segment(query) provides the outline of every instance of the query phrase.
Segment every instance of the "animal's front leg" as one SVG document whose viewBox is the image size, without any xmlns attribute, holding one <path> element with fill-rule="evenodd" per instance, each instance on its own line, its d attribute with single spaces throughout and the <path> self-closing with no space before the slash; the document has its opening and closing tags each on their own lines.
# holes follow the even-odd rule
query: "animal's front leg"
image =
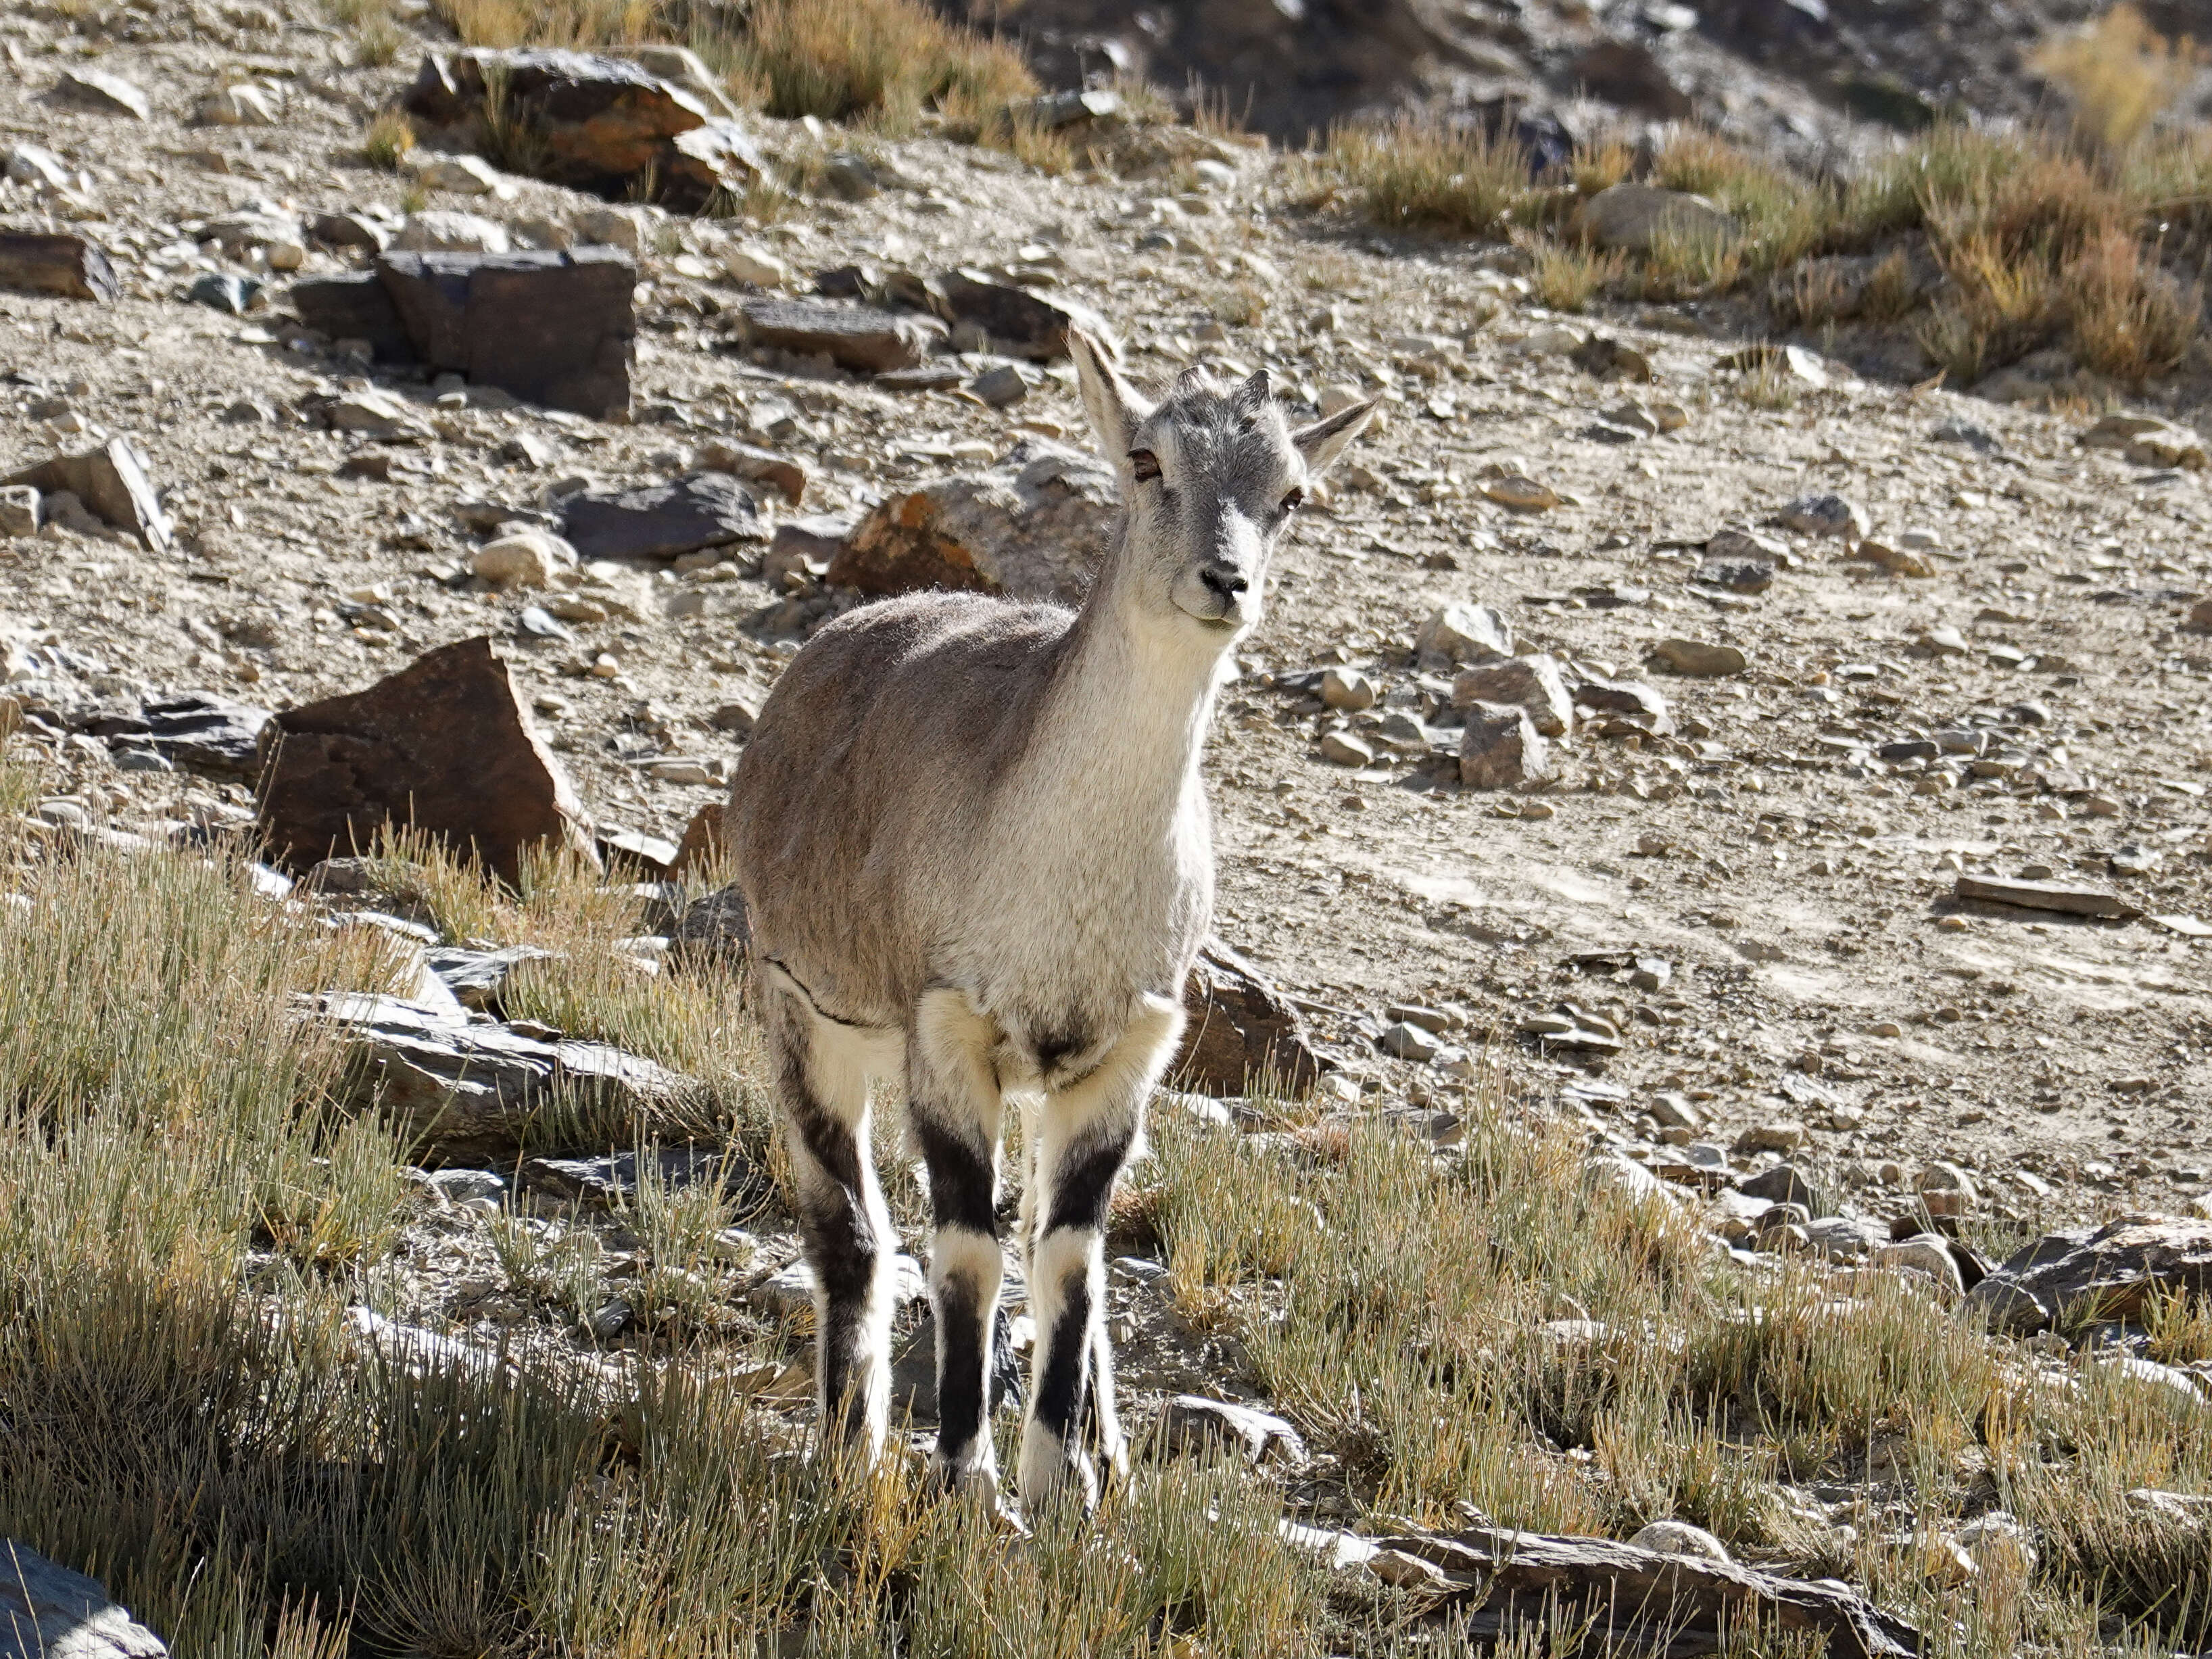
<svg viewBox="0 0 2212 1659">
<path fill-rule="evenodd" d="M 1002 1097 L 991 1056 L 996 1028 L 971 1010 L 963 994 L 938 988 L 920 998 L 909 1045 L 908 1069 L 911 1126 L 927 1164 L 933 1212 L 930 1284 L 937 1332 L 939 1436 L 934 1462 L 941 1477 L 953 1487 L 976 1490 L 990 1501 L 998 1496 L 994 1453 L 988 1425 L 997 1304 L 1003 1269 L 996 1220 L 997 1162 Z"/>
<path fill-rule="evenodd" d="M 1087 1420 L 1103 1453 L 1117 1464 L 1122 1456 L 1112 1397 L 1110 1352 L 1103 1325 L 1103 1238 L 1113 1188 L 1140 1133 L 1144 1103 L 1172 1054 L 1183 1020 L 1178 1006 L 1149 997 L 1136 1018 L 1094 1071 L 1050 1097 L 1043 1109 L 1036 1168 L 1040 1182 L 1030 1250 L 1030 1302 L 1037 1332 L 1029 1418 L 1023 1436 L 1018 1481 L 1024 1502 L 1036 1505 L 1064 1494 L 1090 1508 L 1097 1498 L 1097 1476 L 1081 1440 Z"/>
</svg>

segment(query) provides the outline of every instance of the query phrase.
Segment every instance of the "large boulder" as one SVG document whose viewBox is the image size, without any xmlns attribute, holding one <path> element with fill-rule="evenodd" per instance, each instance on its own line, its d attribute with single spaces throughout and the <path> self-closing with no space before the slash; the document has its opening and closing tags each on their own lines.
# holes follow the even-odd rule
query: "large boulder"
<svg viewBox="0 0 2212 1659">
<path fill-rule="evenodd" d="M 2049 1234 L 2021 1249 L 1973 1286 L 1966 1302 L 1995 1328 L 2017 1334 L 2030 1334 L 2054 1322 L 2072 1325 L 2092 1320 L 2142 1321 L 2155 1298 L 2177 1295 L 2199 1298 L 2212 1295 L 2212 1221 L 2130 1215 L 2098 1229 L 2073 1229 Z"/>
<path fill-rule="evenodd" d="M 1209 939 L 1185 984 L 1186 1024 L 1182 1048 L 1169 1072 L 1170 1080 L 1198 1093 L 1230 1097 L 1244 1095 L 1262 1079 L 1291 1097 L 1309 1091 L 1322 1074 L 1322 1062 L 1311 1047 L 1303 1018 L 1255 967 L 1221 940 Z"/>
<path fill-rule="evenodd" d="M 165 1659 L 168 1650 L 161 1638 L 133 1620 L 127 1610 L 112 1601 L 98 1581 L 61 1566 L 14 1540 L 0 1539 L 0 1659 Z"/>
<path fill-rule="evenodd" d="M 614 247 L 594 246 L 562 251 L 487 254 L 395 251 L 380 256 L 373 270 L 296 283 L 289 296 L 304 324 L 332 337 L 367 340 L 378 360 L 460 374 L 475 384 L 495 386 L 528 402 L 605 419 L 628 414 L 635 331 L 633 301 L 637 270 L 630 256 Z"/>
<path fill-rule="evenodd" d="M 533 159 L 536 176 L 617 200 L 646 191 L 672 207 L 693 211 L 717 191 L 738 192 L 764 175 L 765 161 L 757 143 L 696 64 L 656 55 L 653 64 L 605 55 L 545 48 L 475 49 L 428 55 L 404 101 L 407 112 L 466 148 L 483 148 L 496 125 L 504 135 L 525 134 L 526 143 L 501 145 L 510 163 L 518 151 Z"/>
<path fill-rule="evenodd" d="M 1688 242 L 1731 240 L 1739 230 L 1735 219 L 1705 197 L 1639 183 L 1623 182 L 1601 191 L 1583 204 L 1577 219 L 1583 235 L 1600 246 L 1648 254 L 1662 240 Z"/>
<path fill-rule="evenodd" d="M 870 513 L 832 562 L 826 579 L 830 584 L 882 594 L 939 587 L 1000 592 L 1021 599 L 1078 602 L 1118 529 L 1120 508 L 1115 473 L 1096 458 L 1037 438 L 1018 444 L 1004 465 L 984 473 L 951 476 L 915 490 L 888 496 Z"/>
<path fill-rule="evenodd" d="M 515 883 L 526 848 L 567 848 L 586 860 L 595 860 L 583 811 L 567 777 L 544 746 L 504 663 L 494 653 L 489 638 L 478 637 L 442 647 L 366 690 L 279 713 L 276 752 L 263 778 L 259 821 L 274 859 L 299 872 L 329 857 L 368 849 L 386 824 L 410 825 L 476 857 L 504 880 Z"/>
</svg>

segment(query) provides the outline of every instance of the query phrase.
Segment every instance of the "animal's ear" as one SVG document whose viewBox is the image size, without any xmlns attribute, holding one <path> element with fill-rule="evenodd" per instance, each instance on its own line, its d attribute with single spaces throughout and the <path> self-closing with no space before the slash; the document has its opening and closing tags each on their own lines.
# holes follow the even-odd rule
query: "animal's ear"
<svg viewBox="0 0 2212 1659">
<path fill-rule="evenodd" d="M 1377 406 L 1375 400 L 1354 404 L 1296 431 L 1292 435 L 1292 442 L 1301 456 L 1310 474 L 1317 475 L 1325 471 L 1367 427 Z"/>
<path fill-rule="evenodd" d="M 1077 373 L 1082 403 L 1105 459 L 1118 469 L 1123 465 L 1137 428 L 1152 412 L 1152 405 L 1131 387 L 1098 345 L 1080 330 L 1068 330 L 1068 346 Z"/>
</svg>

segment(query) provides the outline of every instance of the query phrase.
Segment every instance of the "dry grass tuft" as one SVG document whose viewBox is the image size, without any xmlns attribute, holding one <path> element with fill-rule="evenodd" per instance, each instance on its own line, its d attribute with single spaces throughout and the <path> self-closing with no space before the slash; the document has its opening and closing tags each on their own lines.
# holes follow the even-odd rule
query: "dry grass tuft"
<svg viewBox="0 0 2212 1659">
<path fill-rule="evenodd" d="M 2196 54 L 2189 40 L 2170 41 L 2151 27 L 2136 5 L 2122 3 L 2076 33 L 2045 44 L 2031 59 L 2033 69 L 2064 89 L 2071 100 L 2076 131 L 2110 151 L 2119 152 L 2137 140 L 2185 88 L 2193 72 Z"/>
<path fill-rule="evenodd" d="M 1323 166 L 1362 193 L 1367 216 L 1383 225 L 1467 235 L 1503 234 L 1510 212 L 1528 192 L 1530 176 L 1528 155 L 1510 135 L 1493 136 L 1479 128 L 1453 126 L 1436 118 L 1407 115 L 1382 126 L 1342 126 L 1330 133 Z"/>
<path fill-rule="evenodd" d="M 1529 276 L 1536 298 L 1546 307 L 1563 312 L 1579 312 L 1602 290 L 1620 280 L 1628 270 L 1627 256 L 1617 251 L 1599 251 L 1580 242 L 1561 241 L 1548 236 L 1528 236 L 1521 241 L 1533 259 Z"/>
<path fill-rule="evenodd" d="M 379 112 L 370 124 L 363 141 L 363 157 L 370 166 L 386 171 L 396 171 L 403 157 L 416 144 L 416 134 L 411 121 L 398 110 L 386 109 Z"/>
<path fill-rule="evenodd" d="M 2118 228 L 2107 228 L 2077 252 L 2063 274 L 2063 289 L 2074 352 L 2085 367 L 2119 380 L 2135 383 L 2179 367 L 2196 337 L 2202 319 L 2203 295 L 2200 284 L 2184 285 L 2159 266 L 2155 244 L 2148 248 Z"/>
<path fill-rule="evenodd" d="M 839 121 L 866 114 L 886 131 L 905 131 L 925 107 L 942 107 L 951 121 L 978 119 L 1000 112 L 1010 100 L 1034 94 L 1037 86 L 1016 48 L 945 21 L 917 0 L 763 0 L 753 8 L 745 33 L 732 43 L 735 68 L 765 88 L 764 106 L 770 114 L 790 118 L 808 114 Z"/>
</svg>

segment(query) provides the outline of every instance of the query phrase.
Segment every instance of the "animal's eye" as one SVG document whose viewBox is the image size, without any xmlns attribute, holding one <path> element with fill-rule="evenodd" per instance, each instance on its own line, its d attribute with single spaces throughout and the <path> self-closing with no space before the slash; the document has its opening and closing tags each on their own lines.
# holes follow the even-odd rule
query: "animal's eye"
<svg viewBox="0 0 2212 1659">
<path fill-rule="evenodd" d="M 1283 512 L 1287 513 L 1293 511 L 1302 504 L 1304 498 L 1303 488 L 1293 488 L 1281 500 L 1280 507 Z"/>
<path fill-rule="evenodd" d="M 1139 448 L 1129 452 L 1128 458 L 1132 464 L 1133 477 L 1139 481 L 1156 479 L 1161 476 L 1161 469 L 1156 454 L 1150 450 Z"/>
</svg>

